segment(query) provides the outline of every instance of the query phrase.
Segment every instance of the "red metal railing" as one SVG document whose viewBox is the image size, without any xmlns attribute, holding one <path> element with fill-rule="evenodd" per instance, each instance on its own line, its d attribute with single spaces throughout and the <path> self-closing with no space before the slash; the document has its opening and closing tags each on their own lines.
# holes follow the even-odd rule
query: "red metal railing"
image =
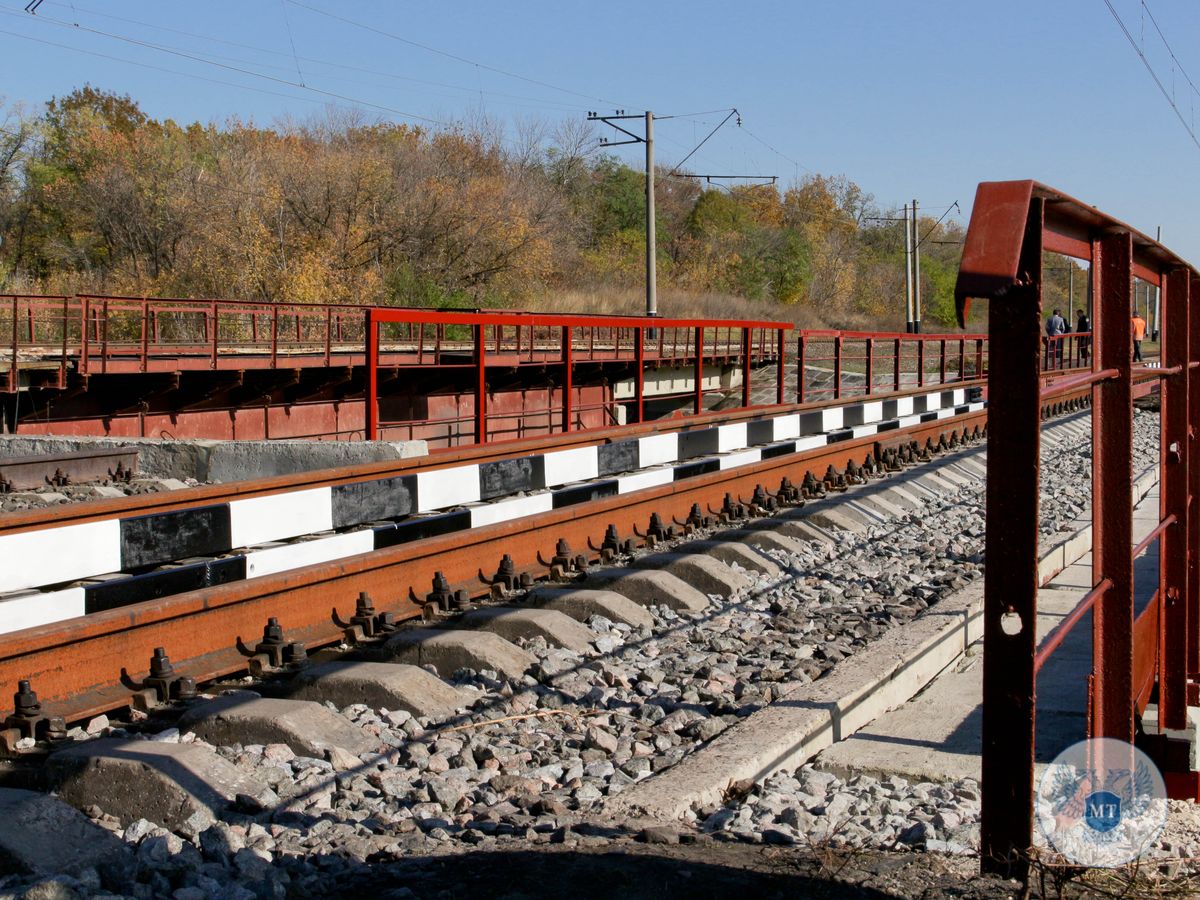
<svg viewBox="0 0 1200 900">
<path fill-rule="evenodd" d="M 1090 206 L 1032 181 L 981 183 L 975 202 L 956 289 L 960 321 L 972 297 L 988 299 L 991 349 L 989 416 L 982 740 L 982 864 L 985 869 L 1026 876 L 1033 835 L 1036 675 L 1070 630 L 1091 613 L 1093 657 L 1088 686 L 1087 735 L 1134 743 L 1136 719 L 1156 691 L 1162 729 L 1186 729 L 1188 702 L 1196 703 L 1196 678 L 1200 671 L 1200 517 L 1192 513 L 1190 499 L 1200 496 L 1200 459 L 1192 428 L 1200 424 L 1200 389 L 1192 373 L 1200 364 L 1200 316 L 1188 312 L 1192 297 L 1200 297 L 1200 277 L 1192 267 L 1155 241 Z M 1089 386 L 1092 394 L 1092 589 L 1037 649 L 1039 452 L 1041 408 L 1048 400 Z M 1048 342 L 1041 335 L 1043 251 L 1090 260 L 1094 324 L 1085 371 L 1044 388 L 1034 359 L 1046 360 Z M 1132 553 L 1132 452 L 1134 382 L 1158 381 L 1161 391 L 1160 522 Z M 1163 366 L 1153 369 L 1133 365 L 1130 313 L 1134 276 L 1162 289 Z M 1170 793 L 1196 799 L 1200 784 L 1168 737 L 1139 736 L 1162 770 Z M 1135 606 L 1133 559 L 1154 541 L 1160 541 L 1158 588 L 1140 613 Z"/>
<path fill-rule="evenodd" d="M 1043 371 L 1057 371 L 1089 367 L 1093 336 L 1091 332 L 1074 332 L 1055 336 L 1046 336 L 1042 338 L 1042 351 L 1041 364 Z"/>
<path fill-rule="evenodd" d="M 715 393 L 726 401 L 735 388 L 732 381 L 721 383 L 722 374 L 735 372 L 740 380 L 740 407 L 750 407 L 756 370 L 769 369 L 775 403 L 783 403 L 786 360 L 786 335 L 791 323 L 732 320 L 680 320 L 656 318 L 495 313 L 463 313 L 373 308 L 367 314 L 368 390 L 366 416 L 368 438 L 413 436 L 416 426 L 444 425 L 454 430 L 452 444 L 490 443 L 522 435 L 502 425 L 507 420 L 541 414 L 550 417 L 545 433 L 574 431 L 585 423 L 581 413 L 600 411 L 603 425 L 623 406 L 630 421 L 643 422 L 653 391 L 647 391 L 647 369 L 668 365 L 690 367 L 690 405 L 693 416 L 705 410 L 706 396 Z M 385 363 L 388 345 L 412 339 L 419 366 L 427 357 L 438 365 L 440 375 L 460 370 L 473 401 L 469 412 L 438 418 L 388 419 L 381 404 L 381 368 L 391 377 L 406 368 Z M 489 410 L 489 374 L 529 363 L 545 367 L 547 403 L 532 410 L 510 411 Z M 581 404 L 578 397 L 585 365 L 598 362 L 623 363 L 628 367 L 627 396 L 620 396 L 617 385 L 602 385 L 606 393 L 601 401 Z M 667 388 L 660 395 L 679 395 Z"/>
<path fill-rule="evenodd" d="M 797 336 L 797 402 L 815 402 L 823 400 L 875 395 L 984 377 L 987 369 L 987 336 L 982 334 L 932 334 L 878 333 L 820 330 L 803 330 Z"/>
</svg>

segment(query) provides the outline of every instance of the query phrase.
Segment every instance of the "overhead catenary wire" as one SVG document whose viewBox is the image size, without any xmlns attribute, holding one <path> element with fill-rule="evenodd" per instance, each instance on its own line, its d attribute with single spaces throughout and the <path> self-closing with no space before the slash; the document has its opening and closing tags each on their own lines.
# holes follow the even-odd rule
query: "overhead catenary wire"
<svg viewBox="0 0 1200 900">
<path fill-rule="evenodd" d="M 632 104 L 623 104 L 607 99 L 587 94 L 471 59 L 394 33 L 370 24 L 347 17 L 298 0 L 284 0 L 292 5 L 353 26 L 431 53 L 498 74 L 585 99 L 618 106 L 632 106 Z"/>
<path fill-rule="evenodd" d="M 311 92 L 325 97 L 380 110 L 405 118 L 451 128 L 450 123 L 390 106 L 310 86 L 297 82 L 242 67 L 220 62 L 206 57 L 84 25 L 37 14 L 35 20 L 74 30 L 83 31 L 114 40 L 182 58 L 195 62 Z"/>
<path fill-rule="evenodd" d="M 1110 0 L 1102 0 L 1125 36 L 1130 45 L 1138 56 L 1155 83 L 1198 149 L 1200 149 L 1200 139 L 1183 115 L 1171 93 L 1167 89 L 1149 61 L 1143 50 L 1128 28 Z"/>
</svg>

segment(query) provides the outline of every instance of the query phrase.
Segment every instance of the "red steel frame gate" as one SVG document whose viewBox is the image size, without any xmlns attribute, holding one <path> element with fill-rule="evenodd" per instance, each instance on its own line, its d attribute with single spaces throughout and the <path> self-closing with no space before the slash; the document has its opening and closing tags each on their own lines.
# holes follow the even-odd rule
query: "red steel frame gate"
<svg viewBox="0 0 1200 900">
<path fill-rule="evenodd" d="M 1190 315 L 1191 294 L 1200 295 L 1200 280 L 1195 269 L 1154 240 L 1087 205 L 1033 181 L 982 183 L 978 189 L 955 293 L 961 322 L 971 298 L 989 299 L 990 366 L 982 746 L 982 867 L 987 870 L 1026 877 L 1033 832 L 1036 675 L 1070 628 L 1092 611 L 1093 667 L 1088 686 L 1087 736 L 1134 742 L 1137 718 L 1155 693 L 1162 728 L 1186 729 L 1188 703 L 1196 704 L 1200 654 L 1200 578 L 1196 572 L 1200 517 L 1192 503 L 1200 494 L 1200 462 L 1194 429 L 1200 421 L 1200 387 L 1193 372 L 1200 363 L 1200 314 Z M 1065 391 L 1092 386 L 1093 480 L 1093 588 L 1037 649 L 1039 438 L 1041 406 Z M 1091 262 L 1094 347 L 1090 373 L 1059 380 L 1054 389 L 1044 389 L 1039 373 L 1042 320 L 1042 252 L 1054 252 Z M 1132 402 L 1136 379 L 1161 379 L 1160 523 L 1132 554 Z M 1162 288 L 1162 368 L 1133 368 L 1130 314 L 1134 277 Z M 1170 740 L 1138 739 L 1158 761 L 1171 795 L 1197 798 L 1197 779 Z M 1132 560 L 1154 540 L 1161 540 L 1159 587 L 1149 605 L 1135 617 Z"/>
</svg>

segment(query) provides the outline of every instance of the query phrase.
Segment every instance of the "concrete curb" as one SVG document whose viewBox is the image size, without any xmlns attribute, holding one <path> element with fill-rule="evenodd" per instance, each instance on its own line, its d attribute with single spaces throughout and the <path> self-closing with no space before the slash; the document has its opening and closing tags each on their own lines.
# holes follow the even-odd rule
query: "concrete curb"
<svg viewBox="0 0 1200 900">
<path fill-rule="evenodd" d="M 877 717 L 911 699 L 945 669 L 958 661 L 983 634 L 983 583 L 976 583 L 942 600 L 925 615 L 888 633 L 814 683 L 792 686 L 782 698 L 732 727 L 673 767 L 606 800 L 599 815 L 630 821 L 677 821 L 693 807 L 721 804 L 730 785 L 740 781 L 760 781 L 779 771 L 795 769 L 825 749 L 869 724 Z M 1039 569 L 1043 584 L 1091 550 L 1091 523 L 1064 535 L 1042 558 Z M 1134 504 L 1144 498 L 1159 480 L 1156 465 L 1143 472 L 1134 482 Z"/>
</svg>

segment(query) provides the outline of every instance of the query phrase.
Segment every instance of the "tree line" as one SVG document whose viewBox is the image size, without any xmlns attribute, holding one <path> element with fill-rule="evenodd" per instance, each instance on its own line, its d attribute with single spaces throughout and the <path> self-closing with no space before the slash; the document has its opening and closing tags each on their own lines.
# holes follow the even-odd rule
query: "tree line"
<svg viewBox="0 0 1200 900">
<path fill-rule="evenodd" d="M 513 131 L 486 120 L 443 131 L 372 121 L 345 111 L 266 127 L 239 120 L 184 125 L 147 116 L 134 99 L 85 86 L 33 113 L 10 107 L 0 130 L 0 278 L 3 292 L 93 293 L 456 307 L 499 306 L 556 309 L 556 297 L 570 291 L 623 291 L 634 298 L 644 276 L 644 174 L 603 153 L 588 123 L 522 124 Z M 808 326 L 902 328 L 904 288 L 903 223 L 846 176 L 808 175 L 782 187 L 759 184 L 717 188 L 662 170 L 656 181 L 659 288 L 676 300 L 673 312 L 686 312 L 688 296 L 740 298 L 771 318 L 789 318 Z M 953 292 L 964 229 L 955 222 L 922 217 L 922 287 L 926 330 L 953 326 Z"/>
</svg>

